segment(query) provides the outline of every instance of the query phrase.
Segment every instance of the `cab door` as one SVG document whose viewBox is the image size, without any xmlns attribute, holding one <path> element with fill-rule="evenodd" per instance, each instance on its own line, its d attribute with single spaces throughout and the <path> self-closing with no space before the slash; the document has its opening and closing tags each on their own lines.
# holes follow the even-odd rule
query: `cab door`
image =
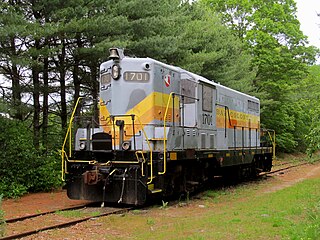
<svg viewBox="0 0 320 240">
<path fill-rule="evenodd" d="M 196 97 L 197 88 L 197 84 L 193 81 L 189 79 L 181 79 L 181 87 L 180 106 L 181 126 L 188 127 L 196 127 L 197 123 L 196 106 L 197 102 Z"/>
<path fill-rule="evenodd" d="M 199 107 L 198 105 L 199 113 L 198 115 L 199 119 L 199 136 L 200 134 L 199 148 L 204 149 L 214 149 L 216 146 L 216 94 L 216 90 L 215 86 L 205 83 L 201 83 L 199 91 Z"/>
<path fill-rule="evenodd" d="M 180 85 L 180 94 L 179 98 L 180 106 L 180 123 L 179 123 L 182 135 L 182 149 L 192 149 L 197 148 L 198 142 L 198 130 L 197 107 L 198 101 L 197 97 L 198 85 L 193 78 L 182 78 Z"/>
</svg>

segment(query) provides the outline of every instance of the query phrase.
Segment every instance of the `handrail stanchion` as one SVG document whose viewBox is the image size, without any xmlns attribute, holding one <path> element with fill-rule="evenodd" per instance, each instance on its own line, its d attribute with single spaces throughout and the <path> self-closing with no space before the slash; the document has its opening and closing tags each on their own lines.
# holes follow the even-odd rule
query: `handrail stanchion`
<svg viewBox="0 0 320 240">
<path fill-rule="evenodd" d="M 80 101 L 83 97 L 79 97 L 77 100 L 74 108 L 70 119 L 69 124 L 66 135 L 64 139 L 64 140 L 61 151 L 62 167 L 62 179 L 64 182 L 65 168 L 65 154 L 66 154 L 64 149 L 68 139 L 69 139 L 69 157 L 71 157 L 72 149 L 72 129 L 73 122 L 75 113 L 78 105 Z"/>
<path fill-rule="evenodd" d="M 153 159 L 152 155 L 153 155 L 152 149 L 148 138 L 146 133 L 141 122 L 140 117 L 136 115 L 137 118 L 141 127 L 142 131 L 147 142 L 148 147 L 150 152 L 150 180 L 146 183 L 149 184 L 153 181 Z M 143 165 L 143 163 L 141 164 Z M 141 167 L 143 168 L 143 166 Z"/>
<path fill-rule="evenodd" d="M 170 103 L 170 99 L 171 101 L 173 94 L 174 96 L 174 92 L 171 92 L 169 96 L 165 112 L 163 119 L 164 123 L 164 136 L 163 140 L 164 144 L 164 150 L 163 148 L 164 153 L 163 160 L 163 170 L 162 172 L 158 172 L 159 175 L 162 175 L 166 173 L 166 164 L 167 156 L 166 158 L 167 153 L 166 148 L 166 143 L 167 139 L 166 134 L 166 118 L 167 116 Z"/>
<path fill-rule="evenodd" d="M 269 137 L 272 143 L 273 153 L 273 161 L 276 157 L 275 153 L 276 143 L 276 139 L 275 130 L 267 130 Z M 271 136 L 270 131 L 274 132 L 273 133 L 273 137 Z"/>
</svg>

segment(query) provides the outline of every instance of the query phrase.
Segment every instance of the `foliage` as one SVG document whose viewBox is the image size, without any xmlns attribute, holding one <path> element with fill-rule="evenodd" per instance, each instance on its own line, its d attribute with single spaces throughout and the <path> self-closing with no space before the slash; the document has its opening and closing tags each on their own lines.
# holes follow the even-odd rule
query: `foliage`
<svg viewBox="0 0 320 240">
<path fill-rule="evenodd" d="M 216 13 L 206 8 L 201 4 L 193 4 L 189 14 L 193 19 L 186 23 L 181 34 L 181 39 L 179 44 L 184 47 L 186 52 L 183 59 L 176 61 L 177 65 L 190 71 L 196 73 L 214 81 L 244 92 L 248 93 L 252 92 L 252 81 L 254 77 L 255 71 L 251 70 L 250 64 L 251 58 L 250 54 L 245 49 L 243 42 L 238 38 L 233 35 L 231 30 L 226 28 L 222 23 Z"/>
<path fill-rule="evenodd" d="M 34 149 L 31 139 L 32 139 L 32 134 L 29 130 L 26 124 L 18 121 L 0 117 L 0 125 L 2 128 L 2 133 L 0 136 L 0 141 L 2 148 L 0 155 L 0 174 L 2 177 L 0 181 L 0 192 L 5 197 L 18 197 L 27 192 L 44 191 L 58 187 L 61 183 L 59 179 L 59 163 L 56 156 L 53 154 L 42 155 Z"/>
<path fill-rule="evenodd" d="M 294 101 L 296 92 L 299 88 L 299 83 L 308 73 L 308 64 L 313 64 L 317 50 L 313 47 L 307 47 L 307 39 L 300 29 L 300 24 L 296 15 L 296 3 L 292 0 L 270 1 L 256 0 L 252 1 L 240 0 L 202 0 L 207 6 L 219 12 L 222 17 L 224 24 L 228 26 L 233 30 L 234 34 L 243 40 L 254 58 L 251 61 L 251 67 L 257 69 L 257 73 L 253 82 L 253 85 L 256 90 L 256 96 L 261 98 L 262 111 L 261 116 L 263 126 L 275 130 L 277 134 L 277 145 L 280 151 L 292 151 L 297 149 L 297 145 L 301 143 L 300 139 L 304 137 L 303 132 L 299 131 L 299 124 L 304 120 L 303 111 L 297 112 L 300 108 L 298 103 Z"/>
<path fill-rule="evenodd" d="M 306 128 L 304 132 L 304 137 L 308 155 L 311 157 L 314 152 L 320 149 L 320 107 L 318 103 L 320 98 L 320 65 L 309 66 L 309 75 L 301 81 L 299 89 L 299 93 L 296 97 L 298 102 L 300 106 L 303 110 L 304 116 L 304 123 L 308 123 Z M 303 126 L 304 124 L 299 125 Z"/>
</svg>

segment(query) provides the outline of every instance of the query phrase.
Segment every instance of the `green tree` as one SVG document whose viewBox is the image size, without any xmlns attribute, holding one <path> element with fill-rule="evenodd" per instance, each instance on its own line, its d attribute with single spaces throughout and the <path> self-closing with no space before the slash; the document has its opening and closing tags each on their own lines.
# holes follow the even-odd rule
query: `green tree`
<svg viewBox="0 0 320 240">
<path fill-rule="evenodd" d="M 182 67 L 188 70 L 202 75 L 210 79 L 224 84 L 229 86 L 233 85 L 236 89 L 250 92 L 250 86 L 252 85 L 253 73 L 250 69 L 250 57 L 241 41 L 233 36 L 232 32 L 224 26 L 218 16 L 201 4 L 196 3 L 190 4 L 186 1 L 181 3 L 181 0 L 171 1 L 157 1 L 156 7 L 154 2 L 142 0 L 136 1 L 126 1 L 121 6 L 120 12 L 126 16 L 129 24 L 128 29 L 124 29 L 129 33 L 127 47 L 133 55 L 141 57 L 149 56 L 164 62 Z"/>
<path fill-rule="evenodd" d="M 2 133 L 0 136 L 0 144 L 1 148 L 0 153 L 0 173 L 1 177 L 0 182 L 0 195 L 7 197 L 17 197 L 27 192 L 51 190 L 61 185 L 59 177 L 60 170 L 57 157 L 52 154 L 44 158 L 39 153 L 34 147 L 32 141 L 32 134 L 29 130 L 28 123 L 10 119 L 0 116 L 0 124 Z"/>
<path fill-rule="evenodd" d="M 296 125 L 299 120 L 299 114 L 296 114 L 296 102 L 292 102 L 292 97 L 300 82 L 307 74 L 307 66 L 314 63 L 317 50 L 313 47 L 307 47 L 307 37 L 303 35 L 300 29 L 300 24 L 296 15 L 296 3 L 292 0 L 269 1 L 257 0 L 252 1 L 244 0 L 237 1 L 233 0 L 201 0 L 208 6 L 219 12 L 222 16 L 223 22 L 233 30 L 235 35 L 241 38 L 247 46 L 253 57 L 251 64 L 252 68 L 256 68 L 257 72 L 253 83 L 262 104 L 262 123 L 264 127 L 275 129 L 277 133 L 278 145 L 281 150 L 292 151 L 297 147 L 298 139 L 304 136 L 297 135 L 299 126 Z"/>
<path fill-rule="evenodd" d="M 241 91 L 248 93 L 252 92 L 252 81 L 256 72 L 251 69 L 251 62 L 252 58 L 245 48 L 245 45 L 238 38 L 233 35 L 231 30 L 227 28 L 222 24 L 220 19 L 215 12 L 205 8 L 202 4 L 194 4 L 189 14 L 193 19 L 186 23 L 181 34 L 180 44 L 185 48 L 186 53 L 183 59 L 177 63 L 179 65 L 189 70 L 212 80 Z"/>
<path fill-rule="evenodd" d="M 304 116 L 303 120 L 305 124 L 301 124 L 300 127 L 302 127 L 303 134 L 305 135 L 303 144 L 307 147 L 307 153 L 311 156 L 316 151 L 320 149 L 320 108 L 319 104 L 320 96 L 320 65 L 309 66 L 309 75 L 301 81 L 299 94 L 296 95 L 296 100 L 299 104 L 300 108 L 303 109 Z"/>
<path fill-rule="evenodd" d="M 25 29 L 28 23 L 24 17 L 23 11 L 24 1 L 2 1 L 0 4 L 0 29 L 1 27 L 0 36 L 0 73 L 8 79 L 10 80 L 11 87 L 9 87 L 11 94 L 3 96 L 9 103 L 10 115 L 17 119 L 22 120 L 28 115 L 29 110 L 22 101 L 22 96 L 24 89 L 22 82 L 24 79 L 24 67 L 27 60 L 24 55 L 23 47 L 25 43 L 27 34 Z"/>
</svg>

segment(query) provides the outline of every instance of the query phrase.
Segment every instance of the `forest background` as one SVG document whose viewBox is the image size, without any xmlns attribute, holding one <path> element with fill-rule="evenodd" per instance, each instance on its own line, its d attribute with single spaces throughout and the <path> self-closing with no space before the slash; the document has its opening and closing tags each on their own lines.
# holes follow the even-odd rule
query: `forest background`
<svg viewBox="0 0 320 240">
<path fill-rule="evenodd" d="M 59 179 L 60 160 L 58 151 L 61 147 L 70 114 L 77 98 L 84 95 L 90 95 L 93 100 L 91 112 L 96 114 L 98 105 L 99 65 L 108 59 L 108 48 L 118 46 L 126 49 L 126 54 L 139 57 L 151 57 L 160 61 L 181 67 L 232 88 L 259 97 L 261 102 L 261 124 L 263 128 L 274 129 L 277 135 L 277 151 L 286 152 L 306 152 L 310 155 L 320 148 L 320 107 L 317 103 L 320 97 L 320 66 L 315 64 L 320 49 L 308 45 L 307 37 L 302 33 L 296 14 L 297 10 L 294 0 L 265 1 L 261 0 L 200 0 L 191 2 L 186 0 L 63 0 L 5 0 L 0 3 L 0 72 L 6 83 L 0 86 L 0 148 L 0 193 L 6 197 L 16 197 L 28 192 L 48 190 L 62 185 Z"/>
</svg>

